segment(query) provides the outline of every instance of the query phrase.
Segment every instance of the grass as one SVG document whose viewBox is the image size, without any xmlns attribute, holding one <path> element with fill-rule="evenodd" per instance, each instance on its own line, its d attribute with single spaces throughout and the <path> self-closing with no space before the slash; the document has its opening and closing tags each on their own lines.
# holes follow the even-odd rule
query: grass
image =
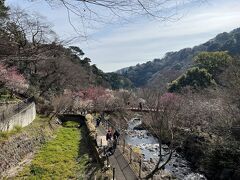
<svg viewBox="0 0 240 180">
<path fill-rule="evenodd" d="M 2 101 L 11 100 L 11 96 L 8 94 L 0 94 L 0 101 Z"/>
<path fill-rule="evenodd" d="M 65 127 L 78 127 L 79 123 L 74 121 L 66 121 L 65 123 L 64 121 L 62 125 Z"/>
<path fill-rule="evenodd" d="M 17 97 L 13 96 L 12 96 L 9 94 L 1 94 L 0 92 L 0 102 L 14 101 L 19 101 L 19 99 Z"/>
<path fill-rule="evenodd" d="M 23 132 L 27 133 L 30 136 L 34 137 L 39 135 L 40 134 L 44 134 L 44 136 L 49 137 L 51 137 L 52 136 L 54 131 L 50 127 L 50 118 L 45 116 L 39 115 L 37 115 L 34 121 L 27 126 L 23 128 Z"/>
<path fill-rule="evenodd" d="M 21 132 L 23 128 L 20 126 L 16 126 L 18 125 L 14 126 L 12 130 L 8 131 L 0 131 L 0 142 L 8 140 L 8 138 L 12 136 Z"/>
<path fill-rule="evenodd" d="M 17 177 L 17 179 L 87 179 L 83 177 L 88 166 L 89 158 L 88 149 L 85 143 L 83 134 L 85 130 L 84 127 L 80 129 L 75 128 L 75 123 L 70 122 L 65 124 L 67 127 L 60 127 L 57 132 L 55 139 L 46 143 L 40 150 L 36 155 L 31 164 L 24 169 Z"/>
<path fill-rule="evenodd" d="M 4 141 L 7 141 L 10 137 L 23 133 L 29 134 L 27 135 L 31 136 L 35 136 L 44 133 L 44 135 L 49 136 L 53 135 L 52 134 L 52 130 L 49 127 L 49 119 L 50 118 L 38 115 L 37 115 L 33 122 L 28 125 L 29 126 L 23 127 L 16 125 L 12 130 L 8 131 L 0 131 L 0 143 Z"/>
</svg>

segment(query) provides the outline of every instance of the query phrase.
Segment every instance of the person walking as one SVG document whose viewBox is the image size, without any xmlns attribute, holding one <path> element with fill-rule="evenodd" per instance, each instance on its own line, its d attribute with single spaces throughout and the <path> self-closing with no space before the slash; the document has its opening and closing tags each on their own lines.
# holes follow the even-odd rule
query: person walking
<svg viewBox="0 0 240 180">
<path fill-rule="evenodd" d="M 139 102 L 139 109 L 142 110 L 142 102 Z"/>
<path fill-rule="evenodd" d="M 112 139 L 108 140 L 108 144 L 106 152 L 106 156 L 108 157 L 114 154 L 115 149 L 114 148 L 114 140 L 110 140 Z"/>
<path fill-rule="evenodd" d="M 113 145 L 114 151 L 117 147 L 118 141 L 118 139 L 120 135 L 119 130 L 118 132 L 116 128 L 115 131 L 113 134 Z"/>
<path fill-rule="evenodd" d="M 114 153 L 113 142 L 112 137 L 113 137 L 111 129 L 109 129 L 106 135 L 106 139 L 108 143 L 107 147 L 106 154 L 107 157 L 112 155 Z"/>
<path fill-rule="evenodd" d="M 96 120 L 96 127 L 99 127 L 101 120 L 99 116 Z"/>
<path fill-rule="evenodd" d="M 116 129 L 115 128 L 115 132 L 113 134 L 113 139 L 118 139 L 120 135 L 119 131 Z"/>
<path fill-rule="evenodd" d="M 107 134 L 106 135 L 106 139 L 107 141 L 112 140 L 112 134 L 111 130 L 108 130 Z"/>
</svg>

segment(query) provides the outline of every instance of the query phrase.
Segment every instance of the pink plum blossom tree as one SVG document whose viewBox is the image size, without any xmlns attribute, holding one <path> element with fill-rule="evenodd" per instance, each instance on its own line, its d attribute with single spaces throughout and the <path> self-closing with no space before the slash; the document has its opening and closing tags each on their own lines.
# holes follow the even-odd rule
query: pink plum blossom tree
<svg viewBox="0 0 240 180">
<path fill-rule="evenodd" d="M 0 88 L 2 88 L 4 87 L 11 91 L 13 93 L 15 92 L 19 93 L 23 93 L 27 90 L 29 85 L 28 85 L 27 81 L 23 75 L 19 73 L 16 67 L 7 68 L 4 64 L 0 63 Z"/>
</svg>

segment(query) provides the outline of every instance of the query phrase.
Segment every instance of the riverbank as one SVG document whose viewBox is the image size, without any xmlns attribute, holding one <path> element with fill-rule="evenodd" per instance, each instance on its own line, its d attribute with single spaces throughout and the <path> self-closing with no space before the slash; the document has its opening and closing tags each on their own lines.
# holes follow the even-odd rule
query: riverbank
<svg viewBox="0 0 240 180">
<path fill-rule="evenodd" d="M 205 174 L 208 179 L 219 180 L 240 180 L 240 142 L 236 140 L 231 137 L 214 137 L 214 139 L 203 133 L 192 133 L 185 138 L 183 145 L 183 152 L 187 160 L 191 162 L 192 168 Z"/>
<path fill-rule="evenodd" d="M 220 137 L 212 134 L 199 131 L 193 132 L 187 129 L 179 129 L 175 129 L 173 145 L 176 149 L 177 153 L 186 159 L 192 171 L 197 173 L 204 174 L 207 179 L 222 180 L 240 180 L 240 143 L 238 139 L 232 135 L 228 137 Z M 142 119 L 144 118 L 143 124 L 140 124 L 134 127 L 134 130 L 142 131 L 143 130 L 147 130 L 155 137 L 154 133 L 147 126 L 144 122 L 147 122 L 147 115 L 143 115 Z M 169 144 L 170 142 L 168 138 L 163 138 L 163 144 Z M 174 166 L 178 167 L 177 163 L 173 163 Z M 184 164 L 180 164 L 180 166 L 185 166 Z"/>
<path fill-rule="evenodd" d="M 152 135 L 148 130 L 144 129 L 143 130 L 144 126 L 142 124 L 141 118 L 133 118 L 129 123 L 128 129 L 126 132 L 126 143 L 132 146 L 133 147 L 140 149 L 140 151 L 142 155 L 142 167 L 143 175 L 144 173 L 146 175 L 152 171 L 159 158 L 158 153 L 159 155 L 159 146 L 157 138 Z M 186 179 L 190 176 L 193 178 L 201 180 L 205 180 L 205 178 L 202 174 L 194 173 L 191 169 L 190 165 L 182 155 L 176 152 L 174 152 L 170 160 L 165 166 L 162 170 L 155 174 L 156 178 L 161 178 L 165 177 L 165 179 L 180 179 L 178 180 Z M 169 148 L 166 144 L 162 144 L 162 149 L 161 147 L 162 154 L 166 154 L 169 152 Z M 168 156 L 163 156 L 162 163 L 167 160 Z"/>
</svg>

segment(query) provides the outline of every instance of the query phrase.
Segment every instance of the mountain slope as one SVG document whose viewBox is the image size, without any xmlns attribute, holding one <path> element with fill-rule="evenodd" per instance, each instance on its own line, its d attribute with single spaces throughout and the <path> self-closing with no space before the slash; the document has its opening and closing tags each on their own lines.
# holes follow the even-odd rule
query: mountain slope
<svg viewBox="0 0 240 180">
<path fill-rule="evenodd" d="M 200 52 L 205 51 L 210 51 L 208 52 L 217 51 L 228 51 L 230 55 L 235 56 L 240 55 L 240 28 L 238 28 L 228 33 L 225 32 L 218 35 L 214 38 L 210 40 L 203 44 L 196 46 L 192 48 L 185 48 L 179 51 L 175 52 L 170 52 L 166 53 L 165 57 L 161 59 L 155 59 L 146 63 L 119 70 L 116 72 L 130 79 L 136 87 L 149 86 L 159 87 L 166 88 L 166 83 L 170 82 L 175 79 L 187 69 L 192 66 L 193 63 L 192 58 Z"/>
</svg>

